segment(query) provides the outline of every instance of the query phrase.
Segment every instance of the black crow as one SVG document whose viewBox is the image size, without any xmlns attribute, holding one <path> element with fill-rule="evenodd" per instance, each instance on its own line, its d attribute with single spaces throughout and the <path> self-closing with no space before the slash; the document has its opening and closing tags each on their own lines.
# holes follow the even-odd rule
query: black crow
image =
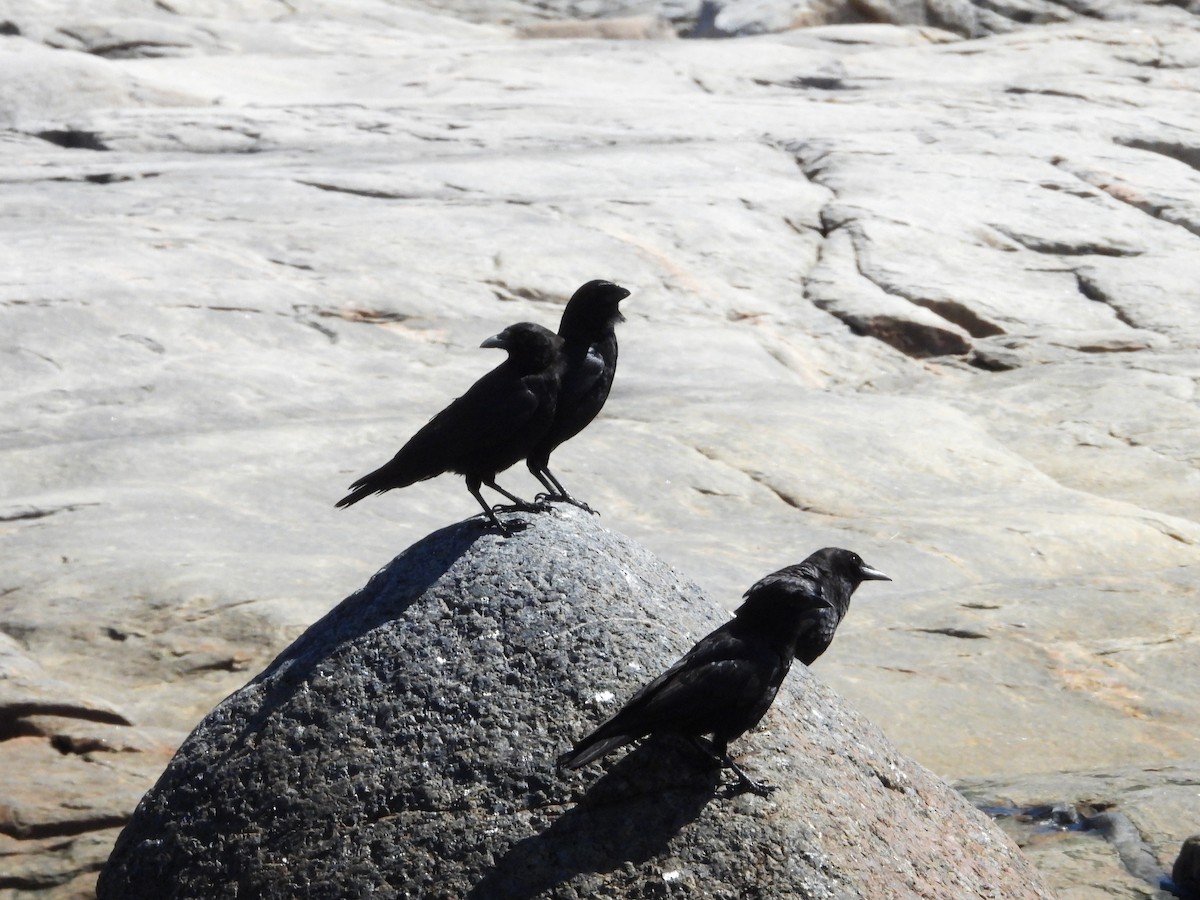
<svg viewBox="0 0 1200 900">
<path fill-rule="evenodd" d="M 504 532 L 504 526 L 479 492 L 482 483 L 508 498 L 516 507 L 533 511 L 536 507 L 496 485 L 495 476 L 526 456 L 552 423 L 563 370 L 562 339 L 540 325 L 520 322 L 485 340 L 480 347 L 505 349 L 509 355 L 505 361 L 477 381 L 474 385 L 421 428 L 388 463 L 352 483 L 350 493 L 335 505 L 347 507 L 369 495 L 403 487 L 450 471 L 465 475 L 467 487 L 494 525 Z"/>
<path fill-rule="evenodd" d="M 637 692 L 615 715 L 558 759 L 559 768 L 576 769 L 623 745 L 654 733 L 673 733 L 686 737 L 699 749 L 736 773 L 741 786 L 764 796 L 775 788 L 752 780 L 730 757 L 726 745 L 756 725 L 768 710 L 799 649 L 814 629 L 823 632 L 827 610 L 847 608 L 853 590 L 864 580 L 891 580 L 885 574 L 865 564 L 857 554 L 840 548 L 825 548 L 810 555 L 805 561 L 765 577 L 748 590 L 732 619 L 699 641 L 680 661 Z M 826 636 L 820 649 L 829 644 Z"/>
<path fill-rule="evenodd" d="M 528 469 L 547 489 L 546 499 L 567 501 L 593 513 L 587 504 L 572 497 L 548 468 L 549 457 L 557 447 L 583 430 L 598 414 L 606 402 L 616 370 L 618 346 L 614 330 L 616 324 L 624 320 L 617 304 L 630 294 L 627 289 L 603 280 L 593 280 L 581 286 L 566 304 L 557 334 L 563 338 L 566 363 L 553 423 L 531 451 L 527 460 Z"/>
</svg>

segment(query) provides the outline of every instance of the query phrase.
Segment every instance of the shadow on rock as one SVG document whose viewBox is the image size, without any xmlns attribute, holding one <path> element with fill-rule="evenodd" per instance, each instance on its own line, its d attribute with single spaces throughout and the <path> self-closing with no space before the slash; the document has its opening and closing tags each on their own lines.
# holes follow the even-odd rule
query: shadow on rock
<svg viewBox="0 0 1200 900">
<path fill-rule="evenodd" d="M 480 519 L 473 517 L 431 533 L 376 572 L 365 586 L 341 602 L 270 663 L 249 685 L 268 685 L 260 708 L 246 722 L 242 734 L 253 734 L 282 705 L 292 699 L 296 686 L 309 680 L 322 663 L 367 633 L 400 617 L 465 554 L 480 540 L 486 538 L 503 540 L 503 536 L 486 528 Z"/>
<path fill-rule="evenodd" d="M 473 900 L 522 900 L 544 895 L 557 895 L 555 889 L 580 875 L 609 873 L 625 865 L 639 866 L 665 852 L 672 839 L 698 818 L 707 804 L 717 796 L 722 770 L 709 764 L 679 740 L 665 738 L 650 740 L 630 752 L 589 788 L 580 802 L 556 819 L 548 829 L 514 844 L 467 896 Z"/>
</svg>

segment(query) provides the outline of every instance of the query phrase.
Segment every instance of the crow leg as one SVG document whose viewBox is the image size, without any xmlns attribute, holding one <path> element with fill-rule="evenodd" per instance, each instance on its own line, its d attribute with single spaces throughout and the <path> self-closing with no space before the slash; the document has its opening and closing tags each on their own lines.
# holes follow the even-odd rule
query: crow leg
<svg viewBox="0 0 1200 900">
<path fill-rule="evenodd" d="M 719 766 L 723 766 L 723 761 L 720 755 L 715 750 L 712 743 L 698 736 L 692 735 L 688 736 L 689 743 L 711 763 L 715 762 Z"/>
<path fill-rule="evenodd" d="M 558 500 L 570 503 L 591 514 L 600 515 L 585 502 L 571 496 L 553 474 L 546 465 L 533 472 L 533 473 L 547 489 L 546 500 Z"/>
<path fill-rule="evenodd" d="M 493 478 L 490 480 L 484 480 L 483 484 L 510 500 L 513 508 L 523 511 L 532 512 L 542 511 L 544 508 L 534 503 L 530 503 L 500 487 Z"/>
<path fill-rule="evenodd" d="M 538 495 L 537 500 L 548 501 L 562 499 L 562 491 L 548 478 L 545 470 L 531 466 L 529 470 L 541 483 L 545 489 L 544 493 Z"/>
<path fill-rule="evenodd" d="M 708 742 L 697 736 L 692 736 L 691 741 L 695 747 L 707 756 L 718 761 L 724 767 L 731 769 L 738 777 L 740 786 L 760 796 L 766 797 L 778 788 L 774 786 L 753 780 L 729 755 L 726 743 Z"/>
<path fill-rule="evenodd" d="M 726 753 L 723 762 L 736 773 L 739 779 L 739 784 L 746 789 L 759 796 L 766 797 L 776 790 L 777 786 L 754 780 Z"/>
<path fill-rule="evenodd" d="M 545 509 L 552 501 L 564 499 L 551 482 L 546 478 L 541 469 L 536 469 L 531 466 L 529 470 L 541 483 L 546 490 L 536 495 L 533 501 Z"/>
<path fill-rule="evenodd" d="M 485 515 L 495 527 L 505 535 L 509 534 L 509 531 L 504 524 L 500 521 L 492 507 L 485 501 L 479 490 L 481 482 L 470 477 L 467 481 L 468 490 L 481 506 Z"/>
</svg>

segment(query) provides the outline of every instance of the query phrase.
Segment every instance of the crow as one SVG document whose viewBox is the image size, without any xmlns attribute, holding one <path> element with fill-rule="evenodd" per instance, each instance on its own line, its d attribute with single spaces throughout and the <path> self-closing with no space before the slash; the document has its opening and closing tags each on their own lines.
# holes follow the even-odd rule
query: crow
<svg viewBox="0 0 1200 900">
<path fill-rule="evenodd" d="M 891 580 L 887 575 L 865 564 L 857 554 L 840 548 L 825 548 L 810 555 L 805 561 L 764 577 L 749 589 L 732 619 L 699 641 L 680 661 L 640 690 L 613 716 L 556 761 L 559 769 L 577 769 L 619 747 L 654 733 L 671 733 L 685 737 L 702 752 L 736 773 L 741 787 L 764 797 L 776 788 L 751 779 L 729 755 L 727 745 L 757 724 L 767 712 L 794 659 L 813 631 L 824 634 L 828 610 L 845 610 L 855 589 L 865 580 Z M 811 643 L 825 649 L 836 621 L 826 636 Z"/>
<path fill-rule="evenodd" d="M 369 495 L 403 487 L 452 471 L 464 475 L 468 489 L 479 503 L 492 524 L 507 534 L 505 527 L 479 492 L 482 483 L 508 498 L 517 508 L 531 511 L 539 508 L 496 485 L 495 476 L 526 456 L 552 423 L 564 366 L 561 338 L 540 325 L 520 322 L 485 340 L 480 346 L 508 350 L 508 359 L 485 375 L 419 430 L 388 463 L 352 483 L 350 493 L 335 504 L 342 509 Z"/>
<path fill-rule="evenodd" d="M 536 444 L 527 459 L 528 470 L 546 487 L 545 499 L 570 502 L 589 512 L 594 512 L 587 504 L 572 497 L 548 468 L 549 457 L 557 447 L 583 430 L 598 414 L 606 402 L 616 370 L 618 348 L 614 326 L 624 320 L 617 304 L 631 293 L 625 288 L 604 280 L 593 280 L 581 286 L 566 304 L 557 334 L 563 339 L 566 367 L 559 392 L 553 424 Z"/>
</svg>

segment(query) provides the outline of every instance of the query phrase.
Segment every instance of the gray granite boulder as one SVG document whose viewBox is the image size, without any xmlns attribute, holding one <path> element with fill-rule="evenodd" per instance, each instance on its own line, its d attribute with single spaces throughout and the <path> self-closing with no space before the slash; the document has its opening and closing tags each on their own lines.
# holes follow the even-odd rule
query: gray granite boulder
<svg viewBox="0 0 1200 900">
<path fill-rule="evenodd" d="M 565 778 L 554 771 L 555 756 L 728 615 L 648 551 L 573 508 L 527 518 L 528 526 L 507 539 L 471 520 L 433 533 L 398 557 L 289 647 L 259 676 L 219 705 L 188 738 L 121 835 L 99 883 L 99 897 L 350 897 L 371 894 L 432 897 L 652 897 L 675 891 L 706 897 L 1045 897 L 1036 874 L 1011 843 L 960 796 L 907 758 L 798 663 L 763 725 L 733 747 L 751 771 L 782 787 L 771 799 L 732 794 L 723 776 L 677 739 L 657 739 Z"/>
</svg>

